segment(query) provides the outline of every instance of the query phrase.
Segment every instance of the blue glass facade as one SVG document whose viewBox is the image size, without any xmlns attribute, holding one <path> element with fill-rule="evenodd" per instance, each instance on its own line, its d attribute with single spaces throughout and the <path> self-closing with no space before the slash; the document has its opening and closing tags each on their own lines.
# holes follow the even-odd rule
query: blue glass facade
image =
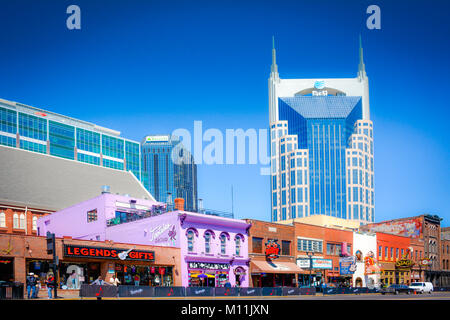
<svg viewBox="0 0 450 320">
<path fill-rule="evenodd" d="M 289 124 L 288 129 L 288 134 L 297 135 L 298 149 L 309 149 L 309 180 L 310 190 L 309 195 L 310 215 L 320 214 L 347 219 L 346 149 L 349 145 L 349 139 L 354 131 L 354 125 L 357 120 L 362 118 L 362 106 L 360 97 L 332 96 L 315 97 L 311 96 L 297 96 L 286 98 L 279 98 L 278 102 L 279 110 L 279 120 L 287 120 Z M 297 217 L 303 216 L 303 207 L 296 212 Z"/>
<path fill-rule="evenodd" d="M 0 105 L 0 144 L 46 154 L 96 165 L 100 165 L 114 169 L 131 171 L 139 181 L 141 178 L 140 143 L 115 137 L 103 133 L 113 131 L 85 122 L 31 107 L 18 103 L 1 100 Z"/>
<path fill-rule="evenodd" d="M 142 151 L 142 183 L 150 193 L 154 196 L 157 201 L 168 202 L 169 194 L 172 202 L 176 198 L 183 198 L 185 201 L 185 210 L 194 211 L 198 211 L 197 182 L 197 168 L 192 156 L 182 145 L 178 138 L 171 136 L 164 136 L 159 141 L 156 139 L 144 140 L 141 145 Z"/>
</svg>

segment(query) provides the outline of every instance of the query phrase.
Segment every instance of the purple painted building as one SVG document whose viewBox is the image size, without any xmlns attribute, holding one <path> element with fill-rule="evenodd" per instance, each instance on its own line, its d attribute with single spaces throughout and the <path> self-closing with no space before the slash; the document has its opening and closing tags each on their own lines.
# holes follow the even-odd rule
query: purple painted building
<svg viewBox="0 0 450 320">
<path fill-rule="evenodd" d="M 181 270 L 182 286 L 224 286 L 227 281 L 233 286 L 249 287 L 248 231 L 251 225 L 242 220 L 232 219 L 183 211 L 165 212 L 165 204 L 157 202 L 106 193 L 94 198 L 83 202 L 39 219 L 37 223 L 38 235 L 45 235 L 47 231 L 55 233 L 57 237 L 69 236 L 74 239 L 97 240 L 103 241 L 110 240 L 115 242 L 180 248 L 181 264 L 177 269 Z"/>
</svg>

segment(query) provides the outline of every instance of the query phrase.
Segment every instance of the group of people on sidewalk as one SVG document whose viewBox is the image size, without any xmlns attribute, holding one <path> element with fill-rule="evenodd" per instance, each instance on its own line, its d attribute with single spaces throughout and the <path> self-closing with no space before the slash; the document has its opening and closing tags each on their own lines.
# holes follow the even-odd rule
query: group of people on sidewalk
<svg viewBox="0 0 450 320">
<path fill-rule="evenodd" d="M 31 272 L 26 278 L 27 293 L 28 299 L 34 299 L 38 298 L 38 294 L 40 289 L 41 289 L 41 284 L 38 276 Z M 49 273 L 45 282 L 47 288 L 48 294 L 48 299 L 52 299 L 52 290 L 54 290 L 56 285 L 56 281 L 54 275 L 51 273 Z"/>
</svg>

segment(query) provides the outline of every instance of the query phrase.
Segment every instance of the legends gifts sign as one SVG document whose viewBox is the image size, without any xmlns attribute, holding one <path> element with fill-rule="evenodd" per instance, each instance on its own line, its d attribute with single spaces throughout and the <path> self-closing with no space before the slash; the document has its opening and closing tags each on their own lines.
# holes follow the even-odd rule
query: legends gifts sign
<svg viewBox="0 0 450 320">
<path fill-rule="evenodd" d="M 64 257 L 89 258 L 121 260 L 145 261 L 154 262 L 155 260 L 155 255 L 154 251 L 148 251 L 132 249 L 119 249 L 99 247 L 92 247 L 73 245 L 64 245 Z"/>
</svg>

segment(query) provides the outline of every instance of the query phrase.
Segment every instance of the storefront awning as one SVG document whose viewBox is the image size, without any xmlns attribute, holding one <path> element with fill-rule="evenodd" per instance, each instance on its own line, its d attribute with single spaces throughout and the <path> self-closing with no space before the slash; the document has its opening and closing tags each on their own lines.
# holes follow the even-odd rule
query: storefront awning
<svg viewBox="0 0 450 320">
<path fill-rule="evenodd" d="M 291 262 L 275 262 L 259 261 L 255 260 L 257 261 L 251 261 L 251 267 L 252 273 L 302 273 L 304 270 L 298 267 L 295 263 Z"/>
</svg>

